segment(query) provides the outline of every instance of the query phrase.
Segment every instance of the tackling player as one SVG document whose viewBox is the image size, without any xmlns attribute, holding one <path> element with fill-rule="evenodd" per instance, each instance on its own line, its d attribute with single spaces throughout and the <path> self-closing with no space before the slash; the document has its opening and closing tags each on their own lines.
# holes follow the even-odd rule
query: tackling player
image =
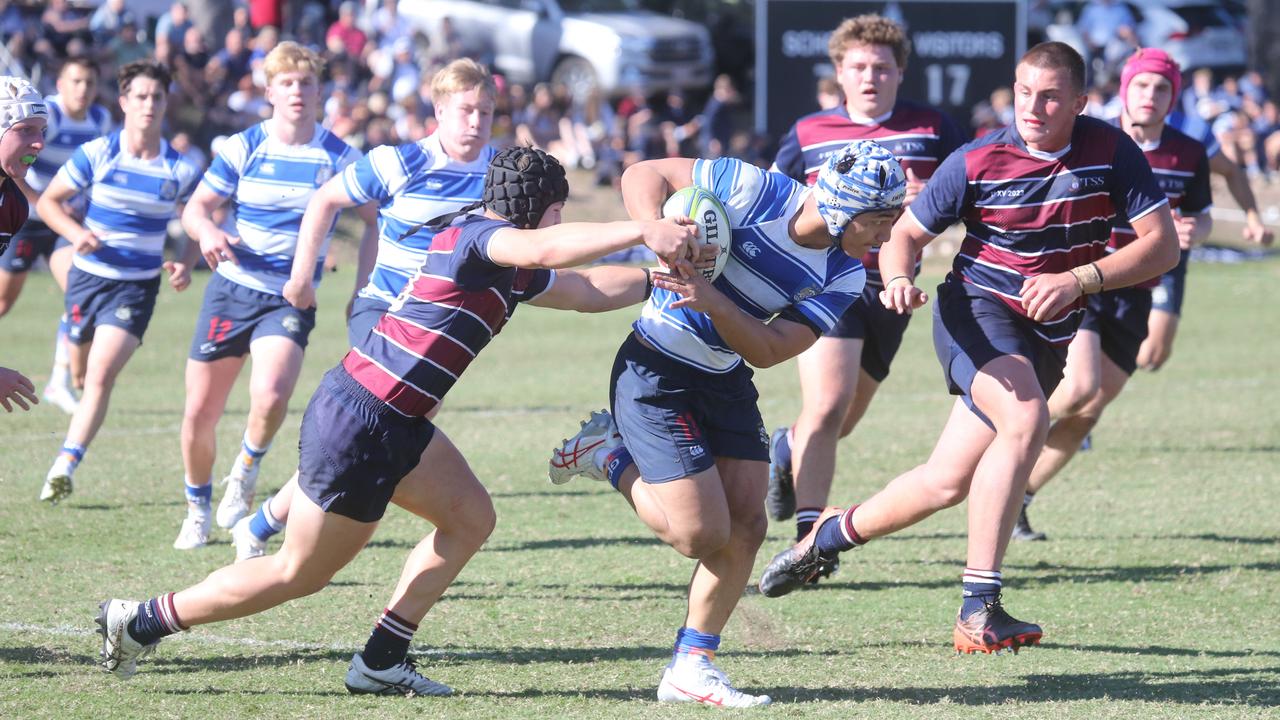
<svg viewBox="0 0 1280 720">
<path fill-rule="evenodd" d="M 14 237 L 28 220 L 31 201 L 36 195 L 23 178 L 45 146 L 45 130 L 49 112 L 46 103 L 26 79 L 13 76 L 0 76 L 0 253 L 5 253 Z M 32 382 L 22 374 L 12 369 L 0 367 L 0 404 L 10 413 L 14 403 L 24 410 L 38 402 Z"/>
<path fill-rule="evenodd" d="M 216 427 L 248 354 L 253 360 L 249 389 L 250 407 L 241 447 L 224 482 L 227 487 L 216 516 L 219 527 L 231 528 L 248 512 L 261 462 L 287 413 L 315 316 L 314 308 L 296 309 L 282 295 L 291 271 L 304 209 L 317 190 L 362 155 L 316 123 L 323 62 L 315 52 L 293 42 L 281 42 L 265 57 L 266 98 L 274 110 L 272 117 L 224 141 L 182 215 L 184 227 L 194 240 L 186 259 L 194 264 L 197 251 L 216 273 L 208 284 L 196 323 L 186 370 L 186 397 L 181 439 L 188 512 L 173 547 L 180 550 L 205 546 L 210 526 L 213 467 L 216 453 Z M 229 234 L 212 220 L 214 213 L 229 202 L 235 205 L 235 235 Z M 310 266 L 316 283 L 322 275 L 324 254 L 334 226 L 333 220 L 321 231 L 322 247 Z M 365 243 L 371 244 L 376 225 L 376 209 L 369 204 L 360 209 L 367 226 Z"/>
<path fill-rule="evenodd" d="M 734 159 L 666 159 L 643 162 L 629 168 L 622 178 L 623 199 L 632 218 L 656 218 L 670 193 L 695 184 L 715 194 L 727 210 L 732 231 L 732 252 L 723 273 L 711 284 L 683 264 L 687 280 L 662 279 L 617 354 L 610 382 L 611 413 L 594 413 L 578 434 L 553 452 L 549 476 L 558 484 L 577 474 L 611 483 L 657 536 L 685 556 L 697 560 L 689 590 L 687 613 L 656 694 L 660 701 L 746 707 L 771 703 L 769 696 L 741 693 L 714 663 L 723 630 L 743 593 L 768 526 L 763 507 L 768 472 L 768 437 L 759 411 L 751 367 L 771 367 L 802 352 L 833 327 L 863 289 L 865 274 L 858 258 L 886 239 L 907 191 L 907 181 L 897 160 L 885 148 L 866 140 L 848 144 L 825 160 L 814 188 Z M 576 451 L 597 444 L 596 452 Z"/>
<path fill-rule="evenodd" d="M 1044 448 L 1030 474 L 1024 504 L 1012 537 L 1022 540 L 1045 540 L 1045 535 L 1032 529 L 1026 511 L 1037 493 L 1069 462 L 1098 421 L 1105 407 L 1115 400 L 1138 365 L 1139 348 L 1146 337 L 1153 290 L 1163 279 L 1156 279 L 1090 296 L 1081 328 L 1069 348 L 1063 380 L 1048 401 L 1052 422 Z M 1121 128 L 1140 146 L 1173 210 L 1179 243 L 1184 250 L 1208 237 L 1212 226 L 1208 159 L 1203 144 L 1164 123 L 1173 101 L 1180 96 L 1181 69 L 1165 51 L 1146 48 L 1129 57 L 1122 69 L 1119 90 L 1122 101 Z M 1108 253 L 1131 243 L 1135 233 L 1122 216 L 1116 217 Z M 1185 255 L 1179 266 L 1185 273 Z"/>
<path fill-rule="evenodd" d="M 877 260 L 879 248 L 872 248 L 862 260 L 868 276 L 859 302 L 853 303 L 833 328 L 797 358 L 803 407 L 791 428 L 779 428 L 771 434 L 771 459 L 767 508 L 774 520 L 796 517 L 796 540 L 805 537 L 826 504 L 834 475 L 838 440 L 849 435 L 866 411 L 901 344 L 910 316 L 889 311 L 877 300 L 882 283 Z M 842 106 L 800 118 L 783 139 L 773 169 L 811 185 L 826 158 L 852 140 L 873 139 L 895 155 L 907 174 L 907 194 L 903 204 L 908 207 L 944 158 L 964 141 L 960 132 L 946 115 L 933 108 L 897 99 L 911 45 L 900 25 L 878 15 L 863 15 L 845 20 L 830 36 L 829 53 L 845 99 Z M 817 577 L 827 576 L 836 569 L 838 560 L 833 556 Z"/>
<path fill-rule="evenodd" d="M 49 112 L 45 147 L 26 174 L 26 180 L 37 195 L 44 190 L 57 172 L 79 146 L 109 133 L 113 125 L 109 110 L 96 103 L 99 69 L 90 58 L 73 56 L 65 61 L 59 71 L 56 82 L 57 94 L 44 99 Z M 0 254 L 0 316 L 5 315 L 17 301 L 32 265 L 42 255 L 47 258 L 51 273 L 64 293 L 73 253 L 70 243 L 56 234 L 37 216 L 33 216 L 16 236 L 9 249 Z M 70 415 L 78 403 L 71 381 L 73 375 L 68 365 L 67 320 L 65 313 L 60 319 L 55 345 L 54 362 L 50 378 L 42 393 L 43 398 Z M 74 212 L 83 215 L 83 198 L 75 198 L 72 203 Z M 83 367 L 74 376 L 83 378 Z"/>
<path fill-rule="evenodd" d="M 47 474 L 39 499 L 55 504 L 72 493 L 74 472 L 104 420 L 115 379 L 141 343 L 156 303 L 162 267 L 170 272 L 169 284 L 179 292 L 190 283 L 190 270 L 184 262 L 164 262 L 165 227 L 198 182 L 200 169 L 167 144 L 161 134 L 171 76 L 166 67 L 145 59 L 121 67 L 118 78 L 124 128 L 79 147 L 39 198 L 38 213 L 51 229 L 71 242 L 76 252 L 68 278 L 65 306 L 68 318 L 72 369 L 84 368 L 83 395 L 73 415 L 62 448 Z M 88 205 L 83 224 L 67 212 L 66 203 L 78 193 L 87 193 Z"/>
<path fill-rule="evenodd" d="M 951 393 L 959 396 L 929 460 L 895 479 L 860 506 L 826 509 L 808 536 L 771 560 L 759 583 L 763 595 L 774 597 L 793 591 L 816 575 L 821 555 L 843 551 L 917 523 L 935 512 L 968 499 L 968 549 L 962 580 L 962 604 L 952 633 L 958 652 L 986 652 L 1040 642 L 1041 627 L 1014 619 L 1001 605 L 1002 563 L 1032 467 L 1044 443 L 1049 424 L 1046 398 L 1061 380 L 1067 345 L 1076 333 L 1088 295 L 1156 278 L 1177 262 L 1176 234 L 1168 205 L 1137 145 L 1119 129 L 1079 114 L 1086 105 L 1084 60 L 1070 46 L 1052 41 L 1034 46 L 1020 59 L 1015 72 L 1015 123 L 966 145 L 947 158 L 895 228 L 880 255 L 881 271 L 887 278 L 881 302 L 898 312 L 910 312 L 926 303 L 929 297 L 914 284 L 913 265 L 919 250 L 954 222 L 963 220 L 967 233 L 934 305 L 934 344 Z M 1137 237 L 1110 256 L 1104 252 L 1117 211 L 1128 217 Z"/>
<path fill-rule="evenodd" d="M 562 166 L 540 150 L 517 147 L 499 152 L 486 175 L 482 216 L 460 214 L 434 237 L 431 253 L 378 324 L 324 378 L 306 410 L 301 426 L 299 492 L 291 509 L 284 545 L 275 555 L 250 559 L 218 570 L 193 587 L 142 602 L 103 601 L 98 621 L 103 637 L 103 667 L 126 679 L 135 673 L 137 660 L 163 637 L 194 626 L 247 616 L 318 591 L 367 544 L 390 502 L 396 504 L 436 526 L 407 557 L 398 585 L 363 650 L 353 657 L 344 681 L 350 693 L 418 696 L 449 695 L 451 688 L 421 676 L 406 655 L 417 625 L 489 535 L 496 521 L 491 499 L 453 443 L 426 417 L 521 303 L 596 313 L 640 302 L 648 293 L 648 270 L 608 266 L 581 270 L 551 270 L 581 264 L 641 242 L 670 262 L 695 250 L 695 230 L 674 221 L 558 224 L 568 188 Z"/>
</svg>

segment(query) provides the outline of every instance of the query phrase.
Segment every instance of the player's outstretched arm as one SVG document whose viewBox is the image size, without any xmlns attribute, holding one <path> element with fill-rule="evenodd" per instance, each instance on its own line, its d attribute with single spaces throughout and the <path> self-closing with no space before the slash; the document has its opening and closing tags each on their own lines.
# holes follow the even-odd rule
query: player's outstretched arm
<svg viewBox="0 0 1280 720">
<path fill-rule="evenodd" d="M 1176 266 L 1180 257 L 1177 229 L 1170 209 L 1165 204 L 1131 223 L 1137 237 L 1130 244 L 1098 261 L 1096 265 L 1102 274 L 1104 289 L 1113 289 L 1130 286 L 1161 275 Z"/>
<path fill-rule="evenodd" d="M 623 174 L 620 185 L 626 209 L 633 220 L 654 220 L 662 217 L 662 204 L 675 191 L 693 185 L 692 176 L 695 160 L 686 158 L 667 158 L 640 162 L 631 166 Z"/>
<path fill-rule="evenodd" d="M 879 266 L 885 289 L 880 292 L 880 299 L 885 308 L 901 314 L 909 313 L 925 304 L 929 296 L 914 284 L 914 268 L 916 255 L 936 237 L 920 225 L 908 210 L 901 215 L 895 223 L 888 241 L 881 246 L 879 256 Z"/>
<path fill-rule="evenodd" d="M 60 175 L 55 175 L 37 201 L 37 211 L 41 219 L 59 235 L 69 240 L 78 254 L 85 254 L 95 251 L 101 244 L 99 239 L 86 227 L 79 222 L 67 212 L 66 205 L 77 193 L 76 189 L 67 184 Z"/>
<path fill-rule="evenodd" d="M 32 405 L 38 404 L 38 398 L 35 392 L 34 384 L 22 374 L 9 368 L 0 367 L 0 403 L 4 408 L 6 412 L 12 412 L 12 405 L 16 405 L 23 410 L 29 410 Z"/>
<path fill-rule="evenodd" d="M 300 224 L 299 235 L 290 277 L 284 288 L 284 296 L 292 306 L 302 309 L 307 309 L 315 306 L 315 291 L 313 277 L 321 246 L 336 217 L 341 210 L 358 204 L 346 191 L 342 174 L 327 181 L 310 199 Z"/>
<path fill-rule="evenodd" d="M 507 227 L 495 231 L 488 245 L 489 258 L 495 263 L 510 267 L 559 269 L 581 265 L 613 252 L 637 245 L 643 244 L 669 263 L 678 258 L 692 257 L 697 250 L 697 227 L 688 218 L 678 219 L 600 223 L 566 223 L 544 228 L 525 230 Z"/>
<path fill-rule="evenodd" d="M 671 304 L 672 308 L 686 307 L 705 314 L 711 319 L 716 331 L 728 345 L 753 367 L 766 368 L 778 364 L 798 355 L 817 341 L 818 334 L 809 326 L 777 317 L 767 323 L 763 323 L 742 310 L 714 286 L 685 259 L 675 265 L 676 271 L 671 274 L 653 274 L 653 285 L 677 293 L 682 297 Z"/>
<path fill-rule="evenodd" d="M 557 271 L 555 281 L 550 288 L 528 302 L 535 306 L 582 312 L 605 312 L 642 302 L 648 298 L 650 291 L 650 269 L 613 266 L 601 266 L 593 268 Z"/>
<path fill-rule="evenodd" d="M 239 238 L 225 233 L 213 220 L 213 215 L 229 199 L 212 190 L 209 186 L 202 184 L 195 191 L 182 212 L 181 221 L 183 228 L 211 270 L 215 270 L 220 262 L 226 261 L 237 264 L 231 245 L 239 244 Z M 194 247 L 184 258 L 194 262 L 196 253 Z"/>
<path fill-rule="evenodd" d="M 1210 172 L 1223 176 L 1229 192 L 1237 204 L 1246 213 L 1246 221 L 1242 234 L 1245 240 L 1253 243 L 1269 246 L 1274 242 L 1274 233 L 1264 225 L 1258 212 L 1256 200 L 1244 169 L 1229 159 L 1221 152 L 1216 152 L 1209 159 Z"/>
</svg>

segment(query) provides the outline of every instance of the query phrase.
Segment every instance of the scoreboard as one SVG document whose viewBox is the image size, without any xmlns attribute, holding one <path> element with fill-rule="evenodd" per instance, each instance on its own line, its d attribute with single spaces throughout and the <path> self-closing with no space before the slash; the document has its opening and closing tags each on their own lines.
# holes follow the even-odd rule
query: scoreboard
<svg viewBox="0 0 1280 720">
<path fill-rule="evenodd" d="M 828 37 L 843 19 L 866 13 L 879 13 L 903 25 L 912 44 L 899 98 L 927 103 L 949 113 L 960 128 L 968 130 L 973 106 L 999 87 L 1012 85 L 1017 59 L 1025 52 L 1026 32 L 1025 0 L 900 0 L 879 3 L 860 0 L 756 0 L 756 76 L 755 113 L 756 130 L 777 138 L 797 119 L 819 109 L 815 99 L 818 78 L 835 74 L 827 50 Z"/>
</svg>

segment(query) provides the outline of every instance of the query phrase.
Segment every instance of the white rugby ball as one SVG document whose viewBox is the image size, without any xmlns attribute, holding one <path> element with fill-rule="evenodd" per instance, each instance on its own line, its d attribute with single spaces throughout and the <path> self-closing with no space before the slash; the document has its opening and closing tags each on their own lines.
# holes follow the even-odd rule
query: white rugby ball
<svg viewBox="0 0 1280 720">
<path fill-rule="evenodd" d="M 715 260 L 715 267 L 703 269 L 703 275 L 710 281 L 714 281 L 723 271 L 729 259 L 732 240 L 732 231 L 727 213 L 718 198 L 707 190 L 698 186 L 690 186 L 674 192 L 665 202 L 662 209 L 663 217 L 686 216 L 694 220 L 699 229 L 699 238 L 702 243 L 718 244 L 720 250 Z"/>
</svg>

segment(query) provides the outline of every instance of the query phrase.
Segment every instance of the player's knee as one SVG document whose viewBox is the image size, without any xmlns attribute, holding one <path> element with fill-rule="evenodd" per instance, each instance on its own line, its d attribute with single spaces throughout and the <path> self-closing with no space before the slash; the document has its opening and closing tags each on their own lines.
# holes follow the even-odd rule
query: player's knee
<svg viewBox="0 0 1280 720">
<path fill-rule="evenodd" d="M 703 525 L 693 528 L 674 537 L 670 543 L 675 550 L 681 554 L 692 559 L 701 559 L 721 550 L 729 543 L 732 535 L 731 528 L 726 524 Z"/>
<path fill-rule="evenodd" d="M 761 547 L 766 539 L 768 528 L 768 517 L 762 512 L 756 512 L 747 517 L 734 520 L 733 535 L 734 542 L 749 552 L 753 553 Z"/>
<path fill-rule="evenodd" d="M 806 407 L 802 412 L 803 417 L 797 424 L 806 426 L 812 435 L 827 435 L 834 439 L 841 436 L 842 427 L 851 399 L 840 396 L 828 399 L 819 405 Z"/>
<path fill-rule="evenodd" d="M 286 412 L 289 398 L 288 393 L 281 387 L 272 383 L 263 383 L 260 385 L 251 387 L 251 410 L 254 414 L 262 416 L 270 416 Z"/>
<path fill-rule="evenodd" d="M 968 494 L 971 477 L 960 473 L 951 468 L 936 468 L 934 472 L 929 473 L 926 486 L 934 509 L 941 509 L 955 506 L 964 501 Z"/>
<path fill-rule="evenodd" d="M 486 493 L 456 503 L 448 510 L 447 519 L 442 519 L 437 528 L 478 549 L 491 535 L 497 524 L 496 512 L 491 500 Z"/>
<path fill-rule="evenodd" d="M 318 592 L 327 586 L 336 572 L 317 572 L 315 568 L 309 567 L 307 563 L 298 559 L 284 557 L 280 559 L 279 580 L 287 589 L 289 595 L 294 599 L 304 597 Z"/>
</svg>

